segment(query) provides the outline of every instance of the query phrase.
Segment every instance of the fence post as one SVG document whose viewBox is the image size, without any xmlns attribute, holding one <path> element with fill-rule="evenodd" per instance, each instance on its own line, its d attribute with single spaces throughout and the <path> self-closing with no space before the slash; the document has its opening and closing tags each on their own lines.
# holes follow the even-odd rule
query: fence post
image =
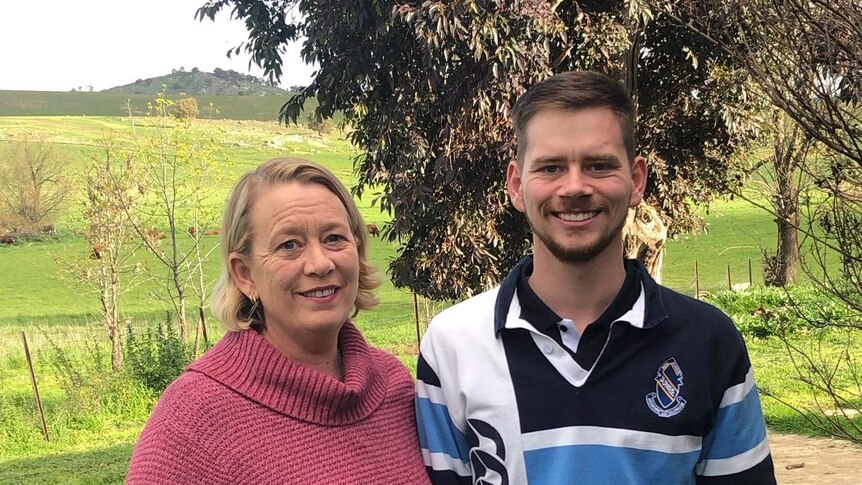
<svg viewBox="0 0 862 485">
<path fill-rule="evenodd" d="M 728 291 L 732 291 L 732 284 L 731 273 L 730 264 L 728 264 L 727 267 L 727 285 Z"/>
<path fill-rule="evenodd" d="M 699 278 L 698 261 L 696 260 L 694 261 L 695 271 L 695 297 L 698 301 L 700 299 Z"/>
<path fill-rule="evenodd" d="M 28 344 L 27 341 L 25 332 L 21 331 L 25 354 L 33 387 L 36 406 L 40 416 L 41 427 L 43 435 L 46 441 L 50 441 L 49 437 L 43 408 L 39 393 L 36 379 Z"/>
<path fill-rule="evenodd" d="M 204 309 L 201 307 L 199 307 L 199 315 L 202 332 L 203 337 L 204 341 L 204 346 L 209 349 L 208 333 L 207 335 L 206 321 L 204 315 Z"/>
<path fill-rule="evenodd" d="M 752 263 L 750 257 L 748 260 L 749 285 L 749 286 L 753 286 L 752 266 Z"/>
<path fill-rule="evenodd" d="M 414 309 L 414 318 L 415 322 L 416 336 L 417 348 L 421 341 L 420 328 L 418 309 L 418 299 L 416 293 L 412 293 L 413 297 Z"/>
</svg>

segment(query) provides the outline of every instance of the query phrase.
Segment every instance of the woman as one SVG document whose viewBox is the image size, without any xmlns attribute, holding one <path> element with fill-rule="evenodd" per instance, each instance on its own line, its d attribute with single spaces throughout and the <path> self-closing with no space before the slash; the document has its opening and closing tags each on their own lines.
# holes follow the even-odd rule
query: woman
<svg viewBox="0 0 862 485">
<path fill-rule="evenodd" d="M 135 447 L 127 479 L 128 483 L 428 483 L 416 436 L 412 380 L 406 368 L 394 357 L 369 346 L 349 318 L 352 311 L 369 309 L 378 302 L 371 290 L 378 285 L 366 258 L 368 239 L 366 227 L 349 192 L 328 170 L 310 161 L 282 158 L 268 161 L 242 177 L 234 188 L 224 214 L 221 241 L 224 267 L 212 297 L 213 312 L 229 331 L 221 341 L 190 366 L 163 394 Z"/>
</svg>

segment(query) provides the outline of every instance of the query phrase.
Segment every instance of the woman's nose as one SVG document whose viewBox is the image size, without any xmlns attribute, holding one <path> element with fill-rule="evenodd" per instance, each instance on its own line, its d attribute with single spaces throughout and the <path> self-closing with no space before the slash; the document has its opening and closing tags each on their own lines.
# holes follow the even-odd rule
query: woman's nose
<svg viewBox="0 0 862 485">
<path fill-rule="evenodd" d="M 304 273 L 308 275 L 313 275 L 324 276 L 334 269 L 335 265 L 327 252 L 320 243 L 312 243 L 307 248 L 305 255 Z"/>
</svg>

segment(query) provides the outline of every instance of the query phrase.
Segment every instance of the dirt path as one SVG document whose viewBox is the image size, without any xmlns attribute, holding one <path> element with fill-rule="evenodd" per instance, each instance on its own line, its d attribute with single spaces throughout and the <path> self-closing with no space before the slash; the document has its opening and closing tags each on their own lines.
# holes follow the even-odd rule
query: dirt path
<svg viewBox="0 0 862 485">
<path fill-rule="evenodd" d="M 827 438 L 814 438 L 804 436 L 774 433 L 770 434 L 770 442 L 778 484 L 810 484 L 855 485 L 862 484 L 862 447 L 844 441 Z"/>
</svg>

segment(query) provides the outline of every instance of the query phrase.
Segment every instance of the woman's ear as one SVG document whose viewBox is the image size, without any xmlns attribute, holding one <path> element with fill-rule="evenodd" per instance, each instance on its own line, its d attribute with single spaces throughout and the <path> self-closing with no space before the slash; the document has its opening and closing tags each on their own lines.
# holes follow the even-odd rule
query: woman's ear
<svg viewBox="0 0 862 485">
<path fill-rule="evenodd" d="M 255 285 L 251 274 L 251 270 L 241 255 L 237 252 L 231 252 L 228 257 L 228 269 L 232 279 L 241 292 L 245 294 L 249 298 L 256 293 Z"/>
</svg>

